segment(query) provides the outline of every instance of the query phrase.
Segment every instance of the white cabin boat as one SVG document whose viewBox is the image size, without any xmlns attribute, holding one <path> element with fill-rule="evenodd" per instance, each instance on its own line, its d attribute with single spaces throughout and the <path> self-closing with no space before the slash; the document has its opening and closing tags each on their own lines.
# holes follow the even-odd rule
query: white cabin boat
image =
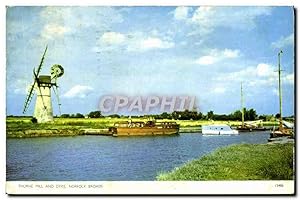
<svg viewBox="0 0 300 200">
<path fill-rule="evenodd" d="M 232 130 L 229 125 L 223 124 L 215 124 L 213 125 L 203 125 L 202 128 L 202 134 L 205 135 L 235 135 L 239 134 L 237 130 Z"/>
</svg>

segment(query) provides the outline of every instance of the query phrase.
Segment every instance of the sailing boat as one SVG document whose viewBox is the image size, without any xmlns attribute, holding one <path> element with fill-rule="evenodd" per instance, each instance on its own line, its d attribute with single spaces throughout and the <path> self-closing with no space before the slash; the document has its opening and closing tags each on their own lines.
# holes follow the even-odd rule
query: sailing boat
<svg viewBox="0 0 300 200">
<path fill-rule="evenodd" d="M 281 81 L 281 72 L 280 59 L 280 55 L 283 53 L 282 49 L 278 54 L 278 79 L 279 97 L 279 127 L 276 129 L 274 128 L 270 135 L 270 137 L 269 141 L 273 139 L 271 138 L 283 137 L 285 136 L 294 138 L 293 137 L 294 133 L 294 125 L 288 122 L 282 120 L 282 100 Z"/>
<path fill-rule="evenodd" d="M 262 120 L 250 121 L 244 122 L 244 115 L 245 115 L 244 111 L 245 111 L 243 103 L 243 86 L 241 82 L 241 105 L 242 121 L 242 125 L 237 127 L 236 130 L 240 131 L 238 132 L 243 132 L 260 131 L 264 131 L 268 130 L 264 127 L 259 127 L 258 124 L 261 124 Z"/>
</svg>

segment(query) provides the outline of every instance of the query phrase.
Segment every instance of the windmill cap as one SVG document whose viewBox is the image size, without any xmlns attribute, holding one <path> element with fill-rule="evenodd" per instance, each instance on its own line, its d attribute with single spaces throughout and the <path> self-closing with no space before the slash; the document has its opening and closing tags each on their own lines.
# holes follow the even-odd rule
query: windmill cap
<svg viewBox="0 0 300 200">
<path fill-rule="evenodd" d="M 51 83 L 51 76 L 45 75 L 40 75 L 39 78 L 39 82 L 42 83 Z"/>
</svg>

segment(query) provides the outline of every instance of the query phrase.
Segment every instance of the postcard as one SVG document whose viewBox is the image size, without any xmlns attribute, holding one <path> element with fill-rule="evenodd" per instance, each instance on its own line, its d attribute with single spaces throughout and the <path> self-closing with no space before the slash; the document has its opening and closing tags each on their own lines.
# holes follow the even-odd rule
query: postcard
<svg viewBox="0 0 300 200">
<path fill-rule="evenodd" d="M 6 191 L 9 195 L 39 194 L 154 195 L 295 195 L 295 32 L 295 8 L 290 6 L 177 6 L 7 6 L 6 11 Z"/>
</svg>

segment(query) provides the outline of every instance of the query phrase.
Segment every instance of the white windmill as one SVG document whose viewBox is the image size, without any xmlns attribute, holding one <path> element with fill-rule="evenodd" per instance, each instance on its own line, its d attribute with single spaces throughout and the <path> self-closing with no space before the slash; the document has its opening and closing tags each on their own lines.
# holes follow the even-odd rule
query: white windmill
<svg viewBox="0 0 300 200">
<path fill-rule="evenodd" d="M 60 111 L 60 105 L 61 105 L 59 100 L 58 91 L 57 78 L 62 76 L 64 74 L 64 70 L 62 66 L 57 64 L 53 65 L 51 68 L 51 75 L 39 75 L 40 72 L 42 67 L 47 50 L 47 47 L 46 47 L 37 70 L 33 69 L 34 79 L 34 81 L 30 88 L 27 96 L 25 102 L 23 113 L 26 113 L 27 110 L 33 97 L 35 91 L 37 91 L 37 95 L 34 113 L 33 117 L 37 120 L 38 123 L 42 123 L 52 121 L 53 119 L 53 111 L 51 99 L 51 88 L 52 86 L 54 92 L 56 95 L 59 108 L 59 113 Z"/>
</svg>

